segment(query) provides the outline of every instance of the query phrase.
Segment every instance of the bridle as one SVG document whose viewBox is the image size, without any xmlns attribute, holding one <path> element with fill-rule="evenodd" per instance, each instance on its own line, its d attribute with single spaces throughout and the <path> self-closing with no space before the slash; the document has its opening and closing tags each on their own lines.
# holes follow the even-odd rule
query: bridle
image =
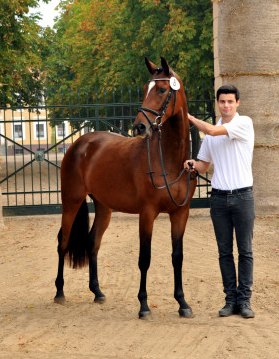
<svg viewBox="0 0 279 359">
<path fill-rule="evenodd" d="M 176 90 L 171 87 L 169 92 L 161 109 L 160 112 L 154 110 L 146 107 L 142 107 L 137 110 L 142 113 L 148 121 L 152 130 L 153 131 L 158 130 L 158 144 L 159 148 L 160 160 L 162 171 L 162 175 L 164 179 L 165 185 L 163 186 L 157 186 L 152 175 L 156 172 L 151 170 L 151 164 L 150 147 L 149 138 L 147 138 L 147 148 L 148 162 L 149 172 L 146 173 L 150 176 L 151 181 L 153 185 L 156 189 L 162 189 L 166 188 L 173 203 L 177 206 L 182 207 L 187 203 L 189 195 L 189 188 L 190 180 L 196 178 L 199 173 L 195 170 L 195 174 L 193 177 L 191 172 L 193 164 L 188 162 L 189 168 L 187 178 L 187 189 L 186 196 L 183 202 L 179 204 L 175 201 L 170 190 L 170 186 L 176 183 L 187 170 L 185 167 L 178 176 L 172 183 L 168 183 L 167 179 L 167 175 L 168 175 L 165 171 L 161 142 L 161 136 L 162 118 L 165 114 L 173 94 L 174 94 L 174 104 L 172 113 L 171 117 L 173 116 L 175 108 L 176 102 Z M 171 81 L 172 78 L 161 78 L 149 80 L 152 81 Z M 152 122 L 146 112 L 150 112 L 156 116 L 155 120 Z M 159 123 L 156 122 L 159 118 Z"/>
<path fill-rule="evenodd" d="M 161 112 L 158 112 L 152 109 L 146 107 L 142 107 L 138 109 L 138 112 L 144 113 L 143 114 L 148 121 L 150 125 L 152 130 L 154 130 L 154 128 L 158 128 L 159 130 L 162 125 L 162 118 L 164 115 L 166 111 L 171 100 L 173 93 L 174 95 L 174 103 L 172 115 L 173 116 L 175 108 L 176 102 L 176 90 L 170 88 L 170 90 L 160 111 Z M 156 81 L 170 81 L 170 78 L 157 78 L 159 79 L 155 79 L 149 80 L 149 82 Z M 156 117 L 154 121 L 155 122 L 152 122 L 146 112 L 149 112 L 155 115 Z M 158 118 L 159 119 L 159 123 L 157 123 Z"/>
</svg>

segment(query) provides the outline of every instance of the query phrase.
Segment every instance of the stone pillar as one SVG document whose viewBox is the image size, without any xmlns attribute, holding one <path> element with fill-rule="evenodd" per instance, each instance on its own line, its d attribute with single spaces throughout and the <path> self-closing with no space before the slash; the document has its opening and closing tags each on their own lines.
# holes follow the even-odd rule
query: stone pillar
<svg viewBox="0 0 279 359">
<path fill-rule="evenodd" d="M 279 113 L 278 109 L 279 89 L 279 1 L 274 0 L 219 0 L 213 0 L 214 34 L 214 67 L 216 83 L 216 89 L 223 84 L 232 84 L 239 88 L 241 101 L 238 113 L 250 116 L 253 120 L 255 132 L 255 145 L 253 163 L 254 184 L 257 214 L 279 214 L 279 181 L 277 180 L 279 163 Z"/>
</svg>

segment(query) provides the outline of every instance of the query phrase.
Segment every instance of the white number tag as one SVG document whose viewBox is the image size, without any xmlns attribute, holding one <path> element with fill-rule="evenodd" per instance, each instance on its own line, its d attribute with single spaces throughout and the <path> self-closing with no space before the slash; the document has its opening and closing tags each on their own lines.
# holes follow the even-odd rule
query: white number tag
<svg viewBox="0 0 279 359">
<path fill-rule="evenodd" d="M 178 90 L 180 89 L 180 85 L 179 81 L 174 77 L 171 77 L 170 80 L 170 87 L 174 90 Z"/>
</svg>

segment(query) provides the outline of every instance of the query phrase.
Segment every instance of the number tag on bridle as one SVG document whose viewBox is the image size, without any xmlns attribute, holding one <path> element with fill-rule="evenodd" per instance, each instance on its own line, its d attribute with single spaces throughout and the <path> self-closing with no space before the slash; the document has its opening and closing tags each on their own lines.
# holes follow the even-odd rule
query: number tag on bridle
<svg viewBox="0 0 279 359">
<path fill-rule="evenodd" d="M 174 77 L 171 77 L 170 80 L 170 87 L 174 90 L 178 90 L 180 89 L 180 85 L 179 81 Z"/>
</svg>

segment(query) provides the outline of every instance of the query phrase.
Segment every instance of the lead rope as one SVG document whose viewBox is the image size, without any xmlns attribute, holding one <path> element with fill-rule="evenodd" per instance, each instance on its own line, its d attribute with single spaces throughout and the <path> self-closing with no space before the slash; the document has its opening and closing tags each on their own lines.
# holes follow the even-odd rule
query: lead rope
<svg viewBox="0 0 279 359">
<path fill-rule="evenodd" d="M 163 158 L 161 144 L 161 130 L 159 127 L 159 137 L 158 141 L 159 145 L 159 149 L 160 159 L 162 171 L 162 175 L 164 179 L 165 185 L 163 186 L 158 186 L 156 185 L 154 180 L 153 175 L 156 171 L 152 171 L 151 167 L 150 150 L 149 139 L 147 139 L 147 148 L 148 160 L 149 172 L 146 174 L 149 174 L 151 181 L 153 185 L 156 189 L 162 189 L 167 188 L 167 190 L 172 201 L 175 205 L 181 207 L 185 205 L 187 203 L 189 195 L 189 188 L 190 180 L 196 178 L 198 174 L 198 173 L 195 169 L 195 176 L 193 177 L 192 178 L 191 171 L 193 165 L 190 161 L 188 164 L 190 168 L 188 172 L 187 179 L 187 189 L 186 196 L 184 200 L 181 204 L 178 204 L 174 199 L 171 192 L 170 187 L 172 185 L 178 181 L 186 170 L 188 169 L 185 168 L 181 171 L 179 175 L 173 182 L 169 183 L 168 184 L 167 178 L 167 174 L 165 171 Z"/>
<path fill-rule="evenodd" d="M 163 159 L 163 157 L 161 145 L 161 130 L 159 130 L 159 144 L 160 158 L 162 170 L 163 173 L 161 174 L 163 175 L 167 190 L 172 201 L 176 206 L 181 207 L 182 207 L 187 203 L 189 194 L 189 188 L 191 177 L 191 169 L 193 164 L 189 165 L 190 167 L 188 171 L 187 180 L 187 189 L 186 196 L 184 200 L 181 204 L 178 204 L 174 199 L 170 190 L 170 185 L 167 180 L 167 175 L 165 171 Z M 181 172 L 180 177 L 185 171 L 185 167 Z"/>
</svg>

